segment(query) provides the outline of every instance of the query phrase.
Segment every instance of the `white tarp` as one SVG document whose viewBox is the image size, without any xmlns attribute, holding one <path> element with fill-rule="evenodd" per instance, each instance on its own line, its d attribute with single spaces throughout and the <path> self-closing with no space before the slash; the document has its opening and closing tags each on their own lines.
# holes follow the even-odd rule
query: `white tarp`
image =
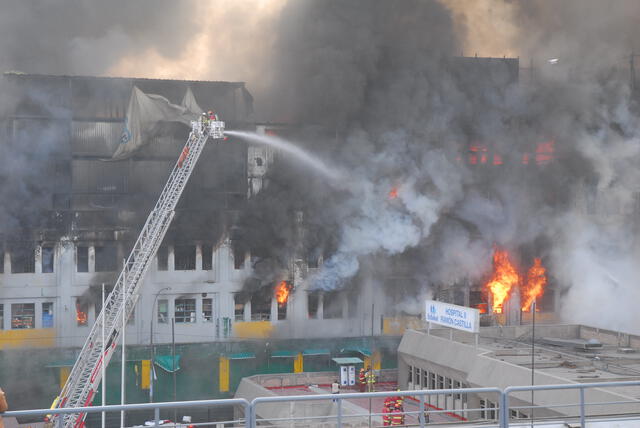
<svg viewBox="0 0 640 428">
<path fill-rule="evenodd" d="M 190 126 L 190 122 L 197 119 L 202 111 L 198 105 L 192 92 L 188 89 L 181 105 L 173 104 L 163 96 L 152 94 L 146 94 L 134 85 L 129 103 L 123 131 L 119 145 L 112 157 L 115 161 L 129 157 L 146 144 L 148 138 L 153 132 L 155 126 L 161 121 L 180 122 Z"/>
</svg>

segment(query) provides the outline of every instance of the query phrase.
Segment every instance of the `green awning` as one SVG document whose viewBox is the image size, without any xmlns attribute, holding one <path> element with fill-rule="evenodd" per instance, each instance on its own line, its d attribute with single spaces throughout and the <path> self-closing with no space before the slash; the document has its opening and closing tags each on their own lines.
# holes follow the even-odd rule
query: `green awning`
<svg viewBox="0 0 640 428">
<path fill-rule="evenodd" d="M 180 361 L 181 355 L 177 354 L 175 357 L 175 362 L 172 355 L 155 355 L 155 364 L 167 372 L 172 373 L 180 369 Z"/>
<path fill-rule="evenodd" d="M 365 347 L 356 346 L 353 346 L 342 349 L 341 348 L 341 352 L 355 352 L 359 353 L 364 356 L 369 357 L 371 356 L 371 352 L 369 348 Z"/>
<path fill-rule="evenodd" d="M 336 357 L 338 358 L 333 358 L 332 361 L 333 361 L 339 365 L 347 365 L 362 364 L 363 362 L 360 358 L 352 357 Z"/>
<path fill-rule="evenodd" d="M 330 350 L 328 349 L 307 349 L 303 350 L 303 355 L 306 356 L 315 356 L 330 355 Z"/>
<path fill-rule="evenodd" d="M 228 360 L 238 360 L 249 359 L 253 359 L 255 358 L 255 354 L 250 352 L 243 352 L 239 353 L 236 353 L 227 355 Z"/>
<path fill-rule="evenodd" d="M 288 350 L 281 350 L 277 351 L 273 351 L 271 357 L 274 358 L 296 358 L 298 353 L 299 352 Z"/>
</svg>

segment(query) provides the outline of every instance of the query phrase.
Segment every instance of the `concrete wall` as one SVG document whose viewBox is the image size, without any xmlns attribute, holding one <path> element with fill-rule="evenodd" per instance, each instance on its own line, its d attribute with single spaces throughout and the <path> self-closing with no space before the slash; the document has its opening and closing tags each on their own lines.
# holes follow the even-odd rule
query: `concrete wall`
<svg viewBox="0 0 640 428">
<path fill-rule="evenodd" d="M 403 335 L 398 351 L 399 386 L 404 389 L 410 387 L 407 383 L 409 367 L 415 367 L 460 381 L 467 387 L 496 387 L 502 389 L 515 385 L 531 385 L 531 369 L 501 360 L 497 355 L 493 357 L 491 350 L 439 337 L 444 332 L 436 331 L 438 335 L 410 330 Z M 579 396 L 577 391 L 545 391 L 535 393 L 534 403 L 542 408 L 561 403 L 578 402 Z M 612 391 L 601 389 L 593 389 L 585 391 L 586 402 L 599 402 L 627 400 L 631 398 Z M 578 337 L 573 332 L 578 333 L 580 326 L 545 326 L 545 331 L 538 332 L 536 327 L 536 335 L 551 335 L 555 332 L 562 338 Z M 535 385 L 546 385 L 574 383 L 568 379 L 537 371 L 534 380 Z M 553 416 L 569 414 L 575 414 L 575 408 L 571 409 L 562 408 L 555 411 L 544 409 L 536 410 L 537 416 Z M 530 402 L 530 392 L 513 394 L 512 405 L 525 405 Z M 519 327 L 512 327 L 488 331 L 494 333 L 502 331 L 502 337 L 507 338 L 523 333 Z M 612 413 L 629 413 L 632 409 L 623 405 L 609 405 L 606 411 Z M 601 414 L 602 410 L 595 407 L 588 408 L 589 414 Z M 473 399 L 474 407 L 478 399 L 483 398 L 495 401 L 496 397 L 483 397 L 479 396 Z M 481 334 L 485 335 L 484 328 Z"/>
</svg>

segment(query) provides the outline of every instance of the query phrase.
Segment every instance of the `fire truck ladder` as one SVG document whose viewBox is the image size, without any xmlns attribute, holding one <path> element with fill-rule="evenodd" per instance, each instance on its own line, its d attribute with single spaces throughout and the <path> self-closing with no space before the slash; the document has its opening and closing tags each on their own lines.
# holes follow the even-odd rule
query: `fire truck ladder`
<svg viewBox="0 0 640 428">
<path fill-rule="evenodd" d="M 151 212 L 116 282 L 92 328 L 57 401 L 57 408 L 69 408 L 90 406 L 102 378 L 102 364 L 108 365 L 123 327 L 123 309 L 126 320 L 131 315 L 139 296 L 139 290 L 150 263 L 157 251 L 169 227 L 174 215 L 174 210 L 209 136 L 215 139 L 224 139 L 224 122 L 216 120 L 207 122 L 193 121 L 189 137 L 154 208 Z M 62 421 L 59 414 L 53 417 L 54 426 L 63 426 L 67 428 L 75 428 L 83 425 L 85 414 L 64 415 Z M 103 322 L 105 342 L 103 345 Z"/>
</svg>

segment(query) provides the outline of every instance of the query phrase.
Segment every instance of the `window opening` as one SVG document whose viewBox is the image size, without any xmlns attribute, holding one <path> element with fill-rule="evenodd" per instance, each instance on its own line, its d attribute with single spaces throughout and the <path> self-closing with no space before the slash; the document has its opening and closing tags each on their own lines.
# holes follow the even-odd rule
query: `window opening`
<svg viewBox="0 0 640 428">
<path fill-rule="evenodd" d="M 85 301 L 81 301 L 80 299 L 76 299 L 76 318 L 77 326 L 88 326 L 88 303 Z"/>
<path fill-rule="evenodd" d="M 95 246 L 95 272 L 109 272 L 117 270 L 117 249 L 115 245 L 107 245 L 103 246 Z"/>
<path fill-rule="evenodd" d="M 76 262 L 77 272 L 84 273 L 89 271 L 88 266 L 88 246 L 77 246 L 76 249 Z"/>
<path fill-rule="evenodd" d="M 53 315 L 53 302 L 46 302 L 42 303 L 42 328 L 53 328 L 53 320 L 54 322 Z"/>
<path fill-rule="evenodd" d="M 160 323 L 168 323 L 169 318 L 168 301 L 167 299 L 159 299 L 157 305 L 158 305 L 157 310 L 157 322 Z"/>
<path fill-rule="evenodd" d="M 42 273 L 54 273 L 54 263 L 55 261 L 54 256 L 55 252 L 54 251 L 54 247 L 50 246 L 43 246 L 42 249 Z"/>
<path fill-rule="evenodd" d="M 196 264 L 196 245 L 178 245 L 174 247 L 175 270 L 195 270 Z"/>
<path fill-rule="evenodd" d="M 196 299 L 175 299 L 175 323 L 195 323 L 196 319 Z"/>
<path fill-rule="evenodd" d="M 157 256 L 158 270 L 161 271 L 167 271 L 168 269 L 168 247 L 166 246 L 160 246 L 157 252 Z"/>
<path fill-rule="evenodd" d="M 211 298 L 205 298 L 202 300 L 203 310 L 203 320 L 206 322 L 212 322 L 213 320 L 213 299 Z"/>
<path fill-rule="evenodd" d="M 213 256 L 213 254 L 212 245 L 208 244 L 204 244 L 203 246 L 202 244 L 202 269 L 206 271 L 208 271 L 212 270 L 213 266 L 212 260 Z"/>
<path fill-rule="evenodd" d="M 18 303 L 11 305 L 12 314 L 11 315 L 11 329 L 31 329 L 35 328 L 35 303 Z"/>
</svg>

